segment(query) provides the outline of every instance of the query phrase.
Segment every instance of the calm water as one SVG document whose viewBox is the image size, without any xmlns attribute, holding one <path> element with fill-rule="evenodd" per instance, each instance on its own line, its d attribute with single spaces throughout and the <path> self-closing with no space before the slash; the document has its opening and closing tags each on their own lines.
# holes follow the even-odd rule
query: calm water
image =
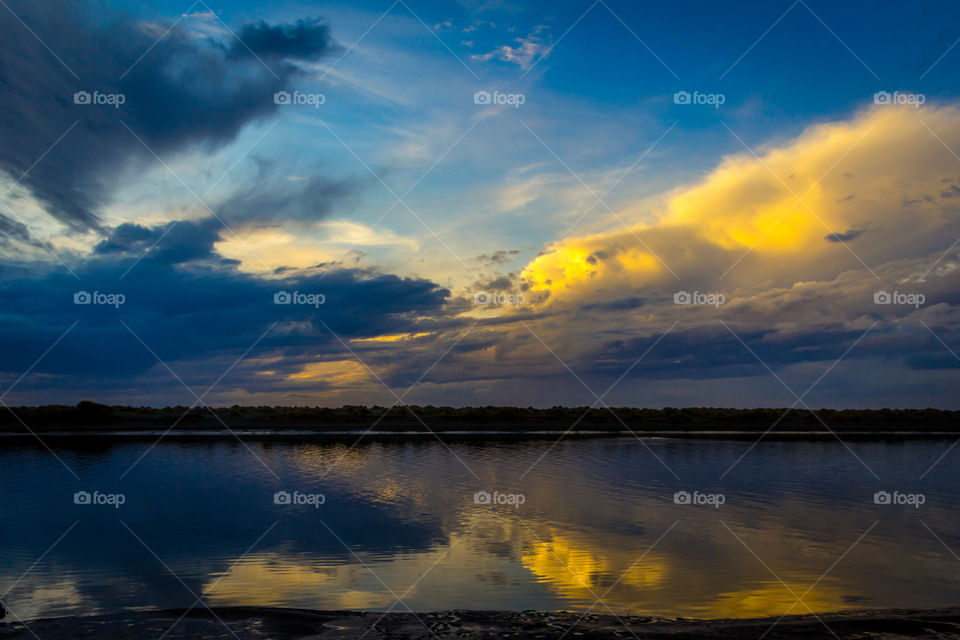
<svg viewBox="0 0 960 640">
<path fill-rule="evenodd" d="M 598 610 L 705 617 L 771 615 L 808 612 L 797 596 L 814 611 L 870 607 L 955 605 L 960 597 L 960 562 L 946 547 L 960 552 L 958 447 L 919 481 L 919 476 L 949 448 L 950 440 L 877 443 L 762 442 L 720 480 L 750 445 L 749 441 L 615 439 L 564 440 L 545 455 L 553 441 L 442 444 L 435 441 L 365 444 L 351 449 L 348 444 L 165 442 L 148 451 L 149 443 L 54 445 L 63 464 L 38 444 L 0 442 L 0 597 L 22 618 L 108 612 L 124 609 L 188 607 L 202 593 L 210 605 L 263 605 L 337 609 L 587 609 L 602 597 Z M 876 490 L 924 494 L 921 506 L 873 504 Z M 723 494 L 722 506 L 674 504 L 675 491 Z M 77 491 L 123 494 L 122 506 L 73 504 Z M 524 495 L 522 506 L 475 504 L 476 490 Z M 274 504 L 277 491 L 324 495 L 323 505 Z M 854 453 L 880 477 L 876 480 Z"/>
</svg>

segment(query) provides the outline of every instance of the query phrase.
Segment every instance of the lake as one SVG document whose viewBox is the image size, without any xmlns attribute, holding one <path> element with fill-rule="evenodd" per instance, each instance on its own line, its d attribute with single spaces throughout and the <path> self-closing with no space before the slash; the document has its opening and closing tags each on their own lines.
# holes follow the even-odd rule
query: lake
<svg viewBox="0 0 960 640">
<path fill-rule="evenodd" d="M 36 441 L 0 441 L 0 595 L 13 611 L 24 619 L 138 609 L 190 607 L 202 593 L 210 606 L 245 605 L 367 610 L 510 609 L 573 610 L 695 617 L 741 617 L 858 608 L 955 606 L 960 592 L 960 516 L 959 449 L 946 453 L 953 439 L 848 442 L 830 440 L 764 440 L 700 439 L 573 438 L 484 442 L 421 440 L 328 443 L 254 440 L 129 441 L 117 444 L 50 440 L 55 456 Z"/>
</svg>

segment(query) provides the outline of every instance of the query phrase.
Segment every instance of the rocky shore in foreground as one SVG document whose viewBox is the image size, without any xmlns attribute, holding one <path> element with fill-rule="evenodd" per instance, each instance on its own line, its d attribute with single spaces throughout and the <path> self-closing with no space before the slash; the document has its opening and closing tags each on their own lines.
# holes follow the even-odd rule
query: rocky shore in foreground
<svg viewBox="0 0 960 640">
<path fill-rule="evenodd" d="M 416 614 L 309 610 L 248 607 L 225 608 L 123 613 L 102 616 L 44 619 L 27 622 L 0 624 L 0 640 L 61 640 L 83 638 L 103 640 L 165 639 L 174 640 L 196 639 L 349 640 L 448 640 L 472 638 L 487 640 L 561 640 L 600 640 L 669 638 L 683 640 L 726 638 L 731 640 L 840 638 L 845 639 L 960 638 L 960 608 L 929 610 L 898 609 L 847 611 L 827 614 L 770 618 L 705 620 L 586 614 L 572 612 L 448 611 Z"/>
</svg>

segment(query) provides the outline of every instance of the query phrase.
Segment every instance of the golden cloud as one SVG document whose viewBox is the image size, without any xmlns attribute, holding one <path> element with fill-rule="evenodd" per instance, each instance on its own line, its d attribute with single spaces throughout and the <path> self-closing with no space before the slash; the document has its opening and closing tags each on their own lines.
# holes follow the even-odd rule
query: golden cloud
<svg viewBox="0 0 960 640">
<path fill-rule="evenodd" d="M 321 381 L 328 385 L 335 387 L 347 387 L 359 385 L 369 381 L 372 377 L 368 370 L 361 364 L 354 360 L 338 360 L 336 361 L 318 361 L 305 364 L 300 370 L 287 376 L 287 380 L 294 381 Z"/>
<path fill-rule="evenodd" d="M 960 210 L 960 162 L 950 149 L 960 149 L 960 111 L 952 106 L 922 108 L 880 105 L 864 111 L 849 120 L 815 125 L 786 143 L 730 156 L 698 183 L 669 193 L 663 210 L 655 213 L 655 223 L 619 227 L 602 233 L 566 238 L 552 245 L 526 266 L 521 275 L 533 292 L 548 293 L 552 300 L 612 299 L 642 288 L 675 287 L 680 282 L 715 286 L 722 277 L 724 286 L 742 288 L 780 286 L 833 277 L 844 271 L 930 253 L 945 248 L 943 233 L 952 212 Z"/>
</svg>

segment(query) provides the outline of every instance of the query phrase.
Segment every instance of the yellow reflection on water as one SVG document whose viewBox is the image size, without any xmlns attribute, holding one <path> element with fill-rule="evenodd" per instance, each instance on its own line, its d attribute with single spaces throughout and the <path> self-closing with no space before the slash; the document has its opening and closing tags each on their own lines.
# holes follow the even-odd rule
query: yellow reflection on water
<svg viewBox="0 0 960 640">
<path fill-rule="evenodd" d="M 520 559 L 521 564 L 541 582 L 547 583 L 550 588 L 565 598 L 576 600 L 594 600 L 605 592 L 614 579 L 623 575 L 619 583 L 629 587 L 649 588 L 662 584 L 668 572 L 665 559 L 659 558 L 648 558 L 638 561 L 623 574 L 625 568 L 620 561 L 596 549 L 591 549 L 585 542 L 554 532 L 547 541 L 535 539 Z"/>
<path fill-rule="evenodd" d="M 771 583 L 754 589 L 747 589 L 722 593 L 710 604 L 705 616 L 719 618 L 777 616 L 782 614 L 795 615 L 809 614 L 811 610 L 815 612 L 831 611 L 847 608 L 839 591 L 826 587 L 818 587 L 804 596 L 804 592 L 810 586 L 797 583 L 787 583 L 788 588 L 778 582 Z M 802 602 L 797 601 L 797 596 L 803 596 Z"/>
<path fill-rule="evenodd" d="M 382 588 L 366 590 L 357 587 L 363 582 L 362 568 L 354 565 L 314 566 L 293 558 L 271 553 L 253 555 L 232 567 L 228 572 L 219 576 L 210 576 L 204 590 L 209 600 L 218 604 L 259 602 L 264 606 L 290 606 L 295 603 L 305 606 L 314 605 L 322 599 L 325 608 L 338 609 L 372 609 L 388 606 L 396 600 Z"/>
<path fill-rule="evenodd" d="M 805 605 L 795 601 L 819 576 L 806 574 L 804 560 L 784 551 L 784 532 L 776 519 L 756 521 L 745 535 L 758 554 L 779 571 L 790 589 L 773 579 L 751 554 L 735 545 L 735 539 L 713 520 L 693 521 L 698 533 L 690 534 L 688 522 L 650 551 L 654 539 L 604 526 L 603 521 L 564 522 L 545 518 L 572 497 L 533 487 L 526 499 L 541 510 L 477 508 L 469 492 L 452 502 L 442 486 L 422 471 L 435 462 L 429 458 L 398 456 L 396 449 L 375 445 L 358 450 L 346 447 L 300 448 L 294 462 L 301 473 L 322 473 L 335 463 L 337 472 L 325 480 L 370 505 L 391 509 L 398 521 L 414 520 L 421 514 L 435 514 L 448 529 L 449 539 L 437 546 L 419 550 L 406 549 L 376 560 L 374 569 L 396 588 L 413 584 L 427 571 L 431 574 L 409 598 L 411 605 L 426 609 L 441 608 L 441 600 L 460 608 L 472 599 L 483 598 L 495 607 L 529 608 L 531 603 L 558 609 L 587 609 L 600 597 L 613 611 L 710 618 L 773 616 L 810 613 Z M 271 566 L 248 567 L 226 581 L 235 602 L 256 601 L 262 593 L 281 603 L 306 597 L 305 606 L 383 608 L 394 603 L 379 583 L 367 583 L 363 570 L 354 575 L 335 563 L 326 573 L 297 564 L 297 556 L 289 556 L 282 562 L 274 557 Z M 860 590 L 829 578 L 820 583 L 803 600 L 817 613 L 852 607 L 843 597 Z M 672 515 L 651 502 L 634 515 L 645 530 L 662 532 L 670 528 Z M 306 586 L 291 594 L 287 581 Z M 390 472 L 402 462 L 402 472 Z"/>
<path fill-rule="evenodd" d="M 403 601 L 416 610 L 465 607 L 465 598 L 480 597 L 479 590 L 516 590 L 509 598 L 512 608 L 522 609 L 544 593 L 554 602 L 547 608 L 585 610 L 601 599 L 595 610 L 704 618 L 738 618 L 805 614 L 851 608 L 839 584 L 825 580 L 806 593 L 817 577 L 787 577 L 784 583 L 759 575 L 755 559 L 745 553 L 741 563 L 733 563 L 721 572 L 696 554 L 665 547 L 654 552 L 627 538 L 603 532 L 566 529 L 554 522 L 546 524 L 505 514 L 479 513 L 463 533 L 452 534 L 449 543 L 419 551 L 400 552 L 370 561 L 376 576 L 363 564 L 330 557 L 268 553 L 253 554 L 224 573 L 208 575 L 204 591 L 211 602 L 219 605 L 256 603 L 267 606 L 296 606 L 325 609 L 380 610 L 396 605 L 396 596 L 410 588 Z M 483 593 L 492 602 L 501 602 L 505 594 Z M 396 593 L 392 593 L 376 577 L 380 575 Z M 473 608 L 486 608 L 479 599 Z"/>
<path fill-rule="evenodd" d="M 839 586 L 823 581 L 807 592 L 816 579 L 813 575 L 806 584 L 801 580 L 756 580 L 754 558 L 745 555 L 742 564 L 732 564 L 728 572 L 719 571 L 694 553 L 660 552 L 650 554 L 629 541 L 601 531 L 569 532 L 553 524 L 542 538 L 530 529 L 530 538 L 523 546 L 519 562 L 541 584 L 568 603 L 567 608 L 579 609 L 591 606 L 599 599 L 598 610 L 641 612 L 649 614 L 709 618 L 733 618 L 775 616 L 840 610 L 851 607 Z M 743 583 L 743 588 L 729 588 Z"/>
<path fill-rule="evenodd" d="M 26 580 L 14 578 L 7 580 L 8 576 L 0 575 L 0 584 L 15 584 L 19 587 L 17 593 L 5 599 L 5 603 L 16 615 L 11 613 L 8 622 L 16 617 L 24 620 L 70 614 L 79 608 L 90 614 L 100 613 L 89 597 L 83 593 L 73 577 Z"/>
</svg>

